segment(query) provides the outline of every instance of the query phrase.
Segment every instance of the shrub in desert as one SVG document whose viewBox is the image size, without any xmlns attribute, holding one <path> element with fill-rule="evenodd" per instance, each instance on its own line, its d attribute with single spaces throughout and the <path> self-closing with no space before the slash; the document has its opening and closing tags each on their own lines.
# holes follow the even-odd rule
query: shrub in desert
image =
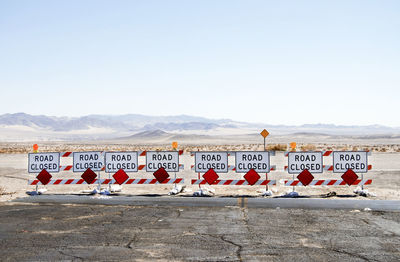
<svg viewBox="0 0 400 262">
<path fill-rule="evenodd" d="M 312 144 L 304 144 L 306 145 L 301 145 L 300 147 L 301 151 L 312 151 L 316 150 L 316 146 Z"/>
<path fill-rule="evenodd" d="M 267 148 L 268 151 L 286 151 L 287 149 L 287 145 L 285 144 L 276 144 L 272 145 L 268 145 Z"/>
</svg>

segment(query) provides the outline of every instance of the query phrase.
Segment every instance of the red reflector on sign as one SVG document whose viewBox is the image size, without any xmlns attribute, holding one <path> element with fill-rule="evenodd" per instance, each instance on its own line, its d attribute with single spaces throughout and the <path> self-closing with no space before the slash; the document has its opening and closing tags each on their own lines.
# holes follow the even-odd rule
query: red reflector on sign
<svg viewBox="0 0 400 262">
<path fill-rule="evenodd" d="M 219 178 L 218 174 L 212 169 L 209 169 L 203 176 L 203 177 L 206 181 L 207 183 L 211 185 L 212 184 Z"/>
<path fill-rule="evenodd" d="M 247 181 L 249 185 L 253 185 L 260 179 L 260 175 L 253 169 L 249 170 L 244 176 L 245 180 Z"/>
<path fill-rule="evenodd" d="M 358 178 L 357 174 L 351 169 L 349 169 L 340 177 L 347 183 L 345 184 L 352 185 Z"/>
<path fill-rule="evenodd" d="M 307 170 L 309 169 L 306 169 L 302 171 L 297 177 L 301 183 L 305 186 L 309 185 L 312 181 L 314 178 L 314 176 Z"/>
<path fill-rule="evenodd" d="M 169 176 L 168 172 L 162 167 L 157 170 L 157 171 L 153 173 L 154 177 L 156 178 L 159 183 L 161 183 L 165 181 Z"/>
<path fill-rule="evenodd" d="M 119 169 L 113 176 L 113 177 L 117 183 L 121 185 L 122 184 L 126 181 L 129 177 L 123 169 Z"/>
<path fill-rule="evenodd" d="M 89 167 L 81 176 L 84 181 L 89 184 L 92 184 L 97 176 Z"/>
<path fill-rule="evenodd" d="M 45 169 L 43 169 L 37 176 L 36 178 L 44 185 L 48 184 L 50 180 L 52 177 L 50 173 Z"/>
</svg>

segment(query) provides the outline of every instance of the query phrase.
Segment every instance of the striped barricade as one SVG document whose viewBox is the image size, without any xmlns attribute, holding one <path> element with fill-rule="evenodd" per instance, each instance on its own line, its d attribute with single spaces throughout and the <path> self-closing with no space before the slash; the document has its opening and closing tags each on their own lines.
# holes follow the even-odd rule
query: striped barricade
<svg viewBox="0 0 400 262">
<path fill-rule="evenodd" d="M 78 185 L 82 184 L 93 185 L 100 184 L 104 185 L 113 184 L 119 184 L 113 179 L 94 179 L 92 183 L 88 183 L 83 179 L 54 179 L 49 181 L 48 185 Z M 184 179 L 180 178 L 175 178 L 177 179 L 166 179 L 162 182 L 161 183 L 156 179 L 129 179 L 122 183 L 123 184 L 180 184 L 184 183 Z M 28 181 L 28 185 L 35 185 L 42 184 L 39 180 L 35 179 L 37 180 L 30 180 Z"/>
<path fill-rule="evenodd" d="M 224 185 L 222 186 L 231 185 L 238 185 L 236 186 L 243 185 L 251 185 L 245 180 L 217 180 L 213 182 L 212 185 Z M 258 180 L 257 182 L 252 185 L 276 185 L 276 180 Z M 191 182 L 192 185 L 203 185 L 208 184 L 206 180 L 200 179 L 192 179 Z"/>
<path fill-rule="evenodd" d="M 326 180 L 313 180 L 306 186 L 340 186 L 349 185 L 343 180 L 334 180 L 328 179 Z M 305 186 L 298 180 L 285 180 L 284 183 L 285 186 Z M 365 180 L 361 180 L 359 179 L 354 182 L 350 185 L 369 185 L 373 182 L 372 181 L 371 179 Z"/>
</svg>

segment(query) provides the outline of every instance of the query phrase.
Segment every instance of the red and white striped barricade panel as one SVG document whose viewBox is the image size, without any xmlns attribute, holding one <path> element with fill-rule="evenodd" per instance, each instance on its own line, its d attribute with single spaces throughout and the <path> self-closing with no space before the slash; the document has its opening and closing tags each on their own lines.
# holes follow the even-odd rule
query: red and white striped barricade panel
<svg viewBox="0 0 400 262">
<path fill-rule="evenodd" d="M 213 182 L 212 185 L 249 185 L 249 183 L 245 180 L 217 180 Z M 276 180 L 259 180 L 253 185 L 276 185 Z M 205 181 L 207 180 L 199 179 L 192 179 L 191 182 L 192 185 L 202 185 L 209 184 Z"/>
<path fill-rule="evenodd" d="M 123 183 L 121 184 L 180 184 L 184 183 L 184 179 L 180 178 L 172 179 L 174 178 L 170 179 L 166 179 L 161 183 L 156 180 L 158 179 L 128 179 Z M 46 185 L 66 185 L 89 184 L 83 179 L 54 179 L 49 181 L 50 182 Z M 100 184 L 117 184 L 115 180 L 113 179 L 95 179 L 91 184 L 91 185 Z M 40 181 L 36 179 L 37 180 L 30 180 L 28 181 L 28 185 L 37 185 L 42 183 Z"/>
<path fill-rule="evenodd" d="M 343 180 L 334 180 L 329 179 L 325 180 L 313 180 L 306 186 L 340 186 L 347 185 L 347 183 Z M 284 185 L 285 186 L 303 186 L 303 184 L 298 180 L 285 180 Z M 365 180 L 357 180 L 351 185 L 369 185 L 372 183 L 372 179 L 369 179 Z"/>
</svg>

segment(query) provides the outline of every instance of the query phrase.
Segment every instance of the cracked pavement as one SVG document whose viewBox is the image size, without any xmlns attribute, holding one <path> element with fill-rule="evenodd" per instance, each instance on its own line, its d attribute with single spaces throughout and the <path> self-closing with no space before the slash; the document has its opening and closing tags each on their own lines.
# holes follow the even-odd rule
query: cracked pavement
<svg viewBox="0 0 400 262">
<path fill-rule="evenodd" d="M 400 260 L 400 212 L 369 211 L 280 209 L 237 207 L 195 207 L 141 206 L 66 204 L 31 204 L 9 203 L 0 205 L 0 249 L 2 261 L 167 261 L 396 261 Z"/>
</svg>

